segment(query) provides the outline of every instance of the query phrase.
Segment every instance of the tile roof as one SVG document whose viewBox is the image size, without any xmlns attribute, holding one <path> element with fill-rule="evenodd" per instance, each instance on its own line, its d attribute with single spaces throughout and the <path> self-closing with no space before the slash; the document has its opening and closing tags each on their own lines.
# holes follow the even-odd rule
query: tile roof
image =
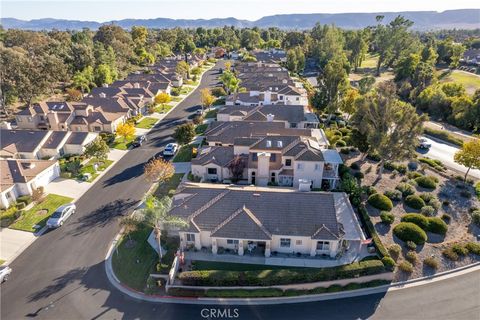
<svg viewBox="0 0 480 320">
<path fill-rule="evenodd" d="M 329 192 L 303 192 L 268 189 L 217 186 L 213 187 L 207 184 L 190 184 L 181 189 L 174 198 L 174 205 L 170 211 L 172 215 L 188 219 L 203 231 L 209 231 L 218 237 L 227 238 L 266 239 L 272 235 L 317 237 L 321 236 L 329 236 L 326 240 L 334 238 L 338 239 L 342 234 L 341 226 L 337 220 L 337 208 L 335 204 L 335 193 Z M 327 233 L 323 232 L 326 227 L 330 231 Z M 185 196 L 178 200 L 177 196 Z"/>
<path fill-rule="evenodd" d="M 9 159 L 7 160 L 0 160 L 0 191 L 4 191 L 12 186 L 16 183 L 25 183 L 35 178 L 38 174 L 42 172 L 56 163 L 56 161 L 44 160 L 36 160 L 14 159 Z"/>
<path fill-rule="evenodd" d="M 75 132 L 75 131 L 71 133 L 67 141 L 66 140 L 66 144 L 78 145 L 82 145 L 83 143 L 90 133 L 88 132 Z"/>
<path fill-rule="evenodd" d="M 61 143 L 66 137 L 69 132 L 65 131 L 53 131 L 47 139 L 45 143 L 43 144 L 42 148 L 51 149 L 55 149 L 61 146 Z"/>
<path fill-rule="evenodd" d="M 229 162 L 233 160 L 234 156 L 233 147 L 229 146 L 206 146 L 198 151 L 197 157 L 192 159 L 192 165 L 205 165 L 209 163 L 213 163 L 223 167 L 227 166 Z"/>
<path fill-rule="evenodd" d="M 32 152 L 39 146 L 41 142 L 51 132 L 42 130 L 14 130 L 0 129 L 0 144 L 1 150 L 8 146 L 11 150 L 11 145 L 14 144 L 17 151 L 20 152 Z"/>
</svg>

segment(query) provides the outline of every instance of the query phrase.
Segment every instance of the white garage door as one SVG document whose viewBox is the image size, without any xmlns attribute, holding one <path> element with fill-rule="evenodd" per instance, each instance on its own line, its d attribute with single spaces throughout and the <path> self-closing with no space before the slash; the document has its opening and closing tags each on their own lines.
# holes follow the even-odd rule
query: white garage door
<svg viewBox="0 0 480 320">
<path fill-rule="evenodd" d="M 58 165 L 55 165 L 41 173 L 35 180 L 34 186 L 38 188 L 40 186 L 44 186 L 48 185 L 48 184 L 59 176 L 60 172 Z"/>
</svg>

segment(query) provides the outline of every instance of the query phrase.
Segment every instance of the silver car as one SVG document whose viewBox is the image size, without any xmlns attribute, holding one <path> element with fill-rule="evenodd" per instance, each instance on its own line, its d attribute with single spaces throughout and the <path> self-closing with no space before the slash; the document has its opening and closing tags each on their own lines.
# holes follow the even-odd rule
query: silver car
<svg viewBox="0 0 480 320">
<path fill-rule="evenodd" d="M 9 275 L 11 274 L 12 270 L 10 267 L 6 266 L 0 266 L 0 283 L 2 283 L 8 280 Z"/>
<path fill-rule="evenodd" d="M 168 156 L 172 156 L 176 153 L 178 148 L 178 144 L 174 143 L 169 143 L 165 148 L 163 154 L 163 155 Z"/>
<path fill-rule="evenodd" d="M 76 209 L 76 208 L 75 204 L 71 203 L 69 204 L 63 205 L 61 206 L 51 215 L 46 224 L 47 228 L 57 228 L 63 225 L 66 220 L 67 219 L 73 214 L 75 213 Z"/>
</svg>

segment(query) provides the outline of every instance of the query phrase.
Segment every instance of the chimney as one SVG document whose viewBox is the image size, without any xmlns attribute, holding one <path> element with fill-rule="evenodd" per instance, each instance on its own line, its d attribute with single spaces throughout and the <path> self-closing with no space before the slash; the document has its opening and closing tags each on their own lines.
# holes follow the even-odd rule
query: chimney
<svg viewBox="0 0 480 320">
<path fill-rule="evenodd" d="M 274 118 L 274 115 L 272 114 L 267 114 L 266 119 L 267 117 L 267 122 L 273 122 Z"/>
</svg>

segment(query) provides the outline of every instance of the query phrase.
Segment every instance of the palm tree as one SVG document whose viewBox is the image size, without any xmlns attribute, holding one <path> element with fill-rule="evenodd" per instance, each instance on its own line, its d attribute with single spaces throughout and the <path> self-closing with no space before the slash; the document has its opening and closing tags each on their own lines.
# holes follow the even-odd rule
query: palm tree
<svg viewBox="0 0 480 320">
<path fill-rule="evenodd" d="M 171 199 L 167 196 L 160 199 L 157 199 L 153 197 L 146 200 L 146 207 L 143 211 L 144 217 L 144 222 L 153 228 L 154 234 L 157 241 L 158 248 L 159 262 L 160 264 L 163 254 L 161 243 L 161 237 L 162 227 L 165 228 L 169 226 L 172 227 L 184 227 L 188 226 L 188 222 L 181 218 L 169 215 L 169 210 L 171 206 Z"/>
</svg>

